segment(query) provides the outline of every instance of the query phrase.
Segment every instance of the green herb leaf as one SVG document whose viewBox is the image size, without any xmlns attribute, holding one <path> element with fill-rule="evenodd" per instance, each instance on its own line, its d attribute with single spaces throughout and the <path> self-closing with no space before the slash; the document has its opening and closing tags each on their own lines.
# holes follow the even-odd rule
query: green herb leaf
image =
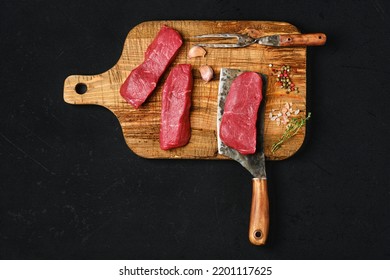
<svg viewBox="0 0 390 280">
<path fill-rule="evenodd" d="M 281 148 L 282 144 L 292 137 L 296 135 L 301 127 L 305 125 L 307 120 L 310 118 L 311 114 L 309 111 L 307 118 L 292 118 L 287 126 L 285 131 L 281 137 L 277 142 L 272 145 L 271 150 L 272 153 L 276 152 L 277 150 Z"/>
</svg>

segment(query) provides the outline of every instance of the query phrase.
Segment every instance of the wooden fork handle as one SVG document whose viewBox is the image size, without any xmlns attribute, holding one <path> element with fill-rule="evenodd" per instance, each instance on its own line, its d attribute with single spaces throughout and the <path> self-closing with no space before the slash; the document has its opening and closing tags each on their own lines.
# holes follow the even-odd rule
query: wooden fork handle
<svg viewBox="0 0 390 280">
<path fill-rule="evenodd" d="M 312 33 L 308 34 L 283 34 L 279 35 L 279 46 L 283 47 L 287 47 L 308 46 L 320 46 L 325 44 L 326 40 L 326 35 L 323 33 Z"/>
<path fill-rule="evenodd" d="M 252 183 L 252 200 L 250 216 L 249 229 L 249 238 L 250 242 L 254 245 L 264 245 L 267 239 L 269 230 L 269 203 L 267 187 L 267 178 L 253 178 Z"/>
</svg>

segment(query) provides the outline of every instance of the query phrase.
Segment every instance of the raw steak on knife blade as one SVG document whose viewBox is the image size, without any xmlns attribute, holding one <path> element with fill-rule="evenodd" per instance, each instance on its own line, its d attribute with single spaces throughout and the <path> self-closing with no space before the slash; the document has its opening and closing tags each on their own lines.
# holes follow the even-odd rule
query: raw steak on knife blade
<svg viewBox="0 0 390 280">
<path fill-rule="evenodd" d="M 153 41 L 146 50 L 144 60 L 142 64 L 132 70 L 130 74 L 120 88 L 120 94 L 125 100 L 136 108 L 138 108 L 147 98 L 155 88 L 159 79 L 166 69 L 174 59 L 182 43 L 182 39 L 179 33 L 175 30 L 164 25 L 159 32 Z"/>
<path fill-rule="evenodd" d="M 254 72 L 244 72 L 235 79 L 232 83 L 225 102 L 224 111 L 220 126 L 220 137 L 224 144 L 232 148 L 245 155 L 255 153 L 256 149 L 256 127 L 257 115 L 260 103 L 262 99 L 262 80 L 260 75 Z"/>
<path fill-rule="evenodd" d="M 180 147 L 186 145 L 190 138 L 190 118 L 191 96 L 193 81 L 191 69 L 191 64 L 179 64 L 172 69 L 167 78 L 163 87 L 162 98 L 162 107 L 160 131 L 160 147 L 164 150 Z"/>
</svg>

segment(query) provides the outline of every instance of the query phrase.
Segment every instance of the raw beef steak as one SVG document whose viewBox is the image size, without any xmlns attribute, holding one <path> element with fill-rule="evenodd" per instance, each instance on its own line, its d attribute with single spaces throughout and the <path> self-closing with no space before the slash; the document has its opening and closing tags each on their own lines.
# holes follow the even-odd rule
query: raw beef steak
<svg viewBox="0 0 390 280">
<path fill-rule="evenodd" d="M 256 149 L 256 127 L 257 115 L 260 103 L 262 99 L 262 80 L 260 75 L 254 72 L 244 72 L 235 79 L 232 83 L 225 102 L 224 111 L 220 126 L 220 137 L 224 144 L 232 148 L 245 155 L 255 153 Z"/>
<path fill-rule="evenodd" d="M 193 81 L 191 69 L 191 64 L 179 64 L 172 69 L 167 78 L 163 87 L 162 98 L 162 107 L 160 131 L 160 145 L 161 149 L 166 150 L 183 146 L 187 144 L 190 138 L 190 118 L 191 96 Z"/>
<path fill-rule="evenodd" d="M 179 33 L 175 30 L 164 25 L 162 27 L 153 41 L 146 50 L 144 60 L 142 64 L 132 70 L 130 74 L 120 88 L 120 94 L 125 100 L 136 108 L 140 106 L 154 90 L 159 79 L 166 69 L 174 59 L 182 43 L 182 39 Z"/>
</svg>

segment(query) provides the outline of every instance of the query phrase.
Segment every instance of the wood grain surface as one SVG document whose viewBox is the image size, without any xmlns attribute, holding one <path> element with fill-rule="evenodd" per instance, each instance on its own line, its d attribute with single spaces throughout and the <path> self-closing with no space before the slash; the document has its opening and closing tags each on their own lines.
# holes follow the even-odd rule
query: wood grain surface
<svg viewBox="0 0 390 280">
<path fill-rule="evenodd" d="M 102 105 L 114 113 L 118 119 L 121 126 L 126 143 L 133 152 L 142 157 L 149 158 L 198 159 L 229 159 L 224 156 L 218 154 L 216 128 L 218 86 L 220 69 L 224 67 L 259 72 L 267 76 L 266 102 L 264 136 L 264 151 L 267 160 L 279 160 L 287 158 L 294 154 L 302 145 L 305 135 L 304 126 L 298 134 L 287 142 L 277 151 L 273 154 L 271 150 L 272 144 L 277 141 L 285 129 L 284 125 L 277 126 L 276 122 L 269 119 L 269 113 L 273 110 L 280 111 L 286 102 L 291 103 L 293 108 L 301 110 L 298 117 L 304 117 L 306 113 L 306 47 L 270 47 L 259 45 L 252 45 L 245 48 L 223 49 L 214 49 L 208 48 L 206 56 L 188 59 L 187 54 L 190 48 L 201 40 L 192 38 L 196 35 L 211 33 L 245 33 L 255 37 L 277 34 L 300 34 L 297 28 L 289 23 L 264 21 L 148 21 L 138 25 L 131 30 L 126 38 L 122 55 L 116 64 L 106 72 L 95 75 L 73 75 L 66 78 L 64 85 L 64 102 L 77 105 L 88 104 Z M 162 86 L 171 68 L 178 63 L 190 63 L 193 68 L 194 83 L 191 112 L 191 140 L 186 146 L 168 151 L 161 150 L 159 144 L 159 135 L 161 108 L 161 98 Z M 163 24 L 175 28 L 182 36 L 184 42 L 175 60 L 161 78 L 155 91 L 140 108 L 135 109 L 120 96 L 119 89 L 131 71 L 143 61 L 145 51 Z M 290 65 L 294 70 L 291 75 L 291 79 L 299 89 L 298 93 L 287 93 L 276 84 L 276 76 L 271 69 L 278 69 L 285 64 Z M 206 64 L 211 66 L 215 73 L 214 79 L 207 83 L 202 80 L 198 68 Z M 86 92 L 80 95 L 76 90 L 76 85 L 86 84 Z"/>
</svg>

